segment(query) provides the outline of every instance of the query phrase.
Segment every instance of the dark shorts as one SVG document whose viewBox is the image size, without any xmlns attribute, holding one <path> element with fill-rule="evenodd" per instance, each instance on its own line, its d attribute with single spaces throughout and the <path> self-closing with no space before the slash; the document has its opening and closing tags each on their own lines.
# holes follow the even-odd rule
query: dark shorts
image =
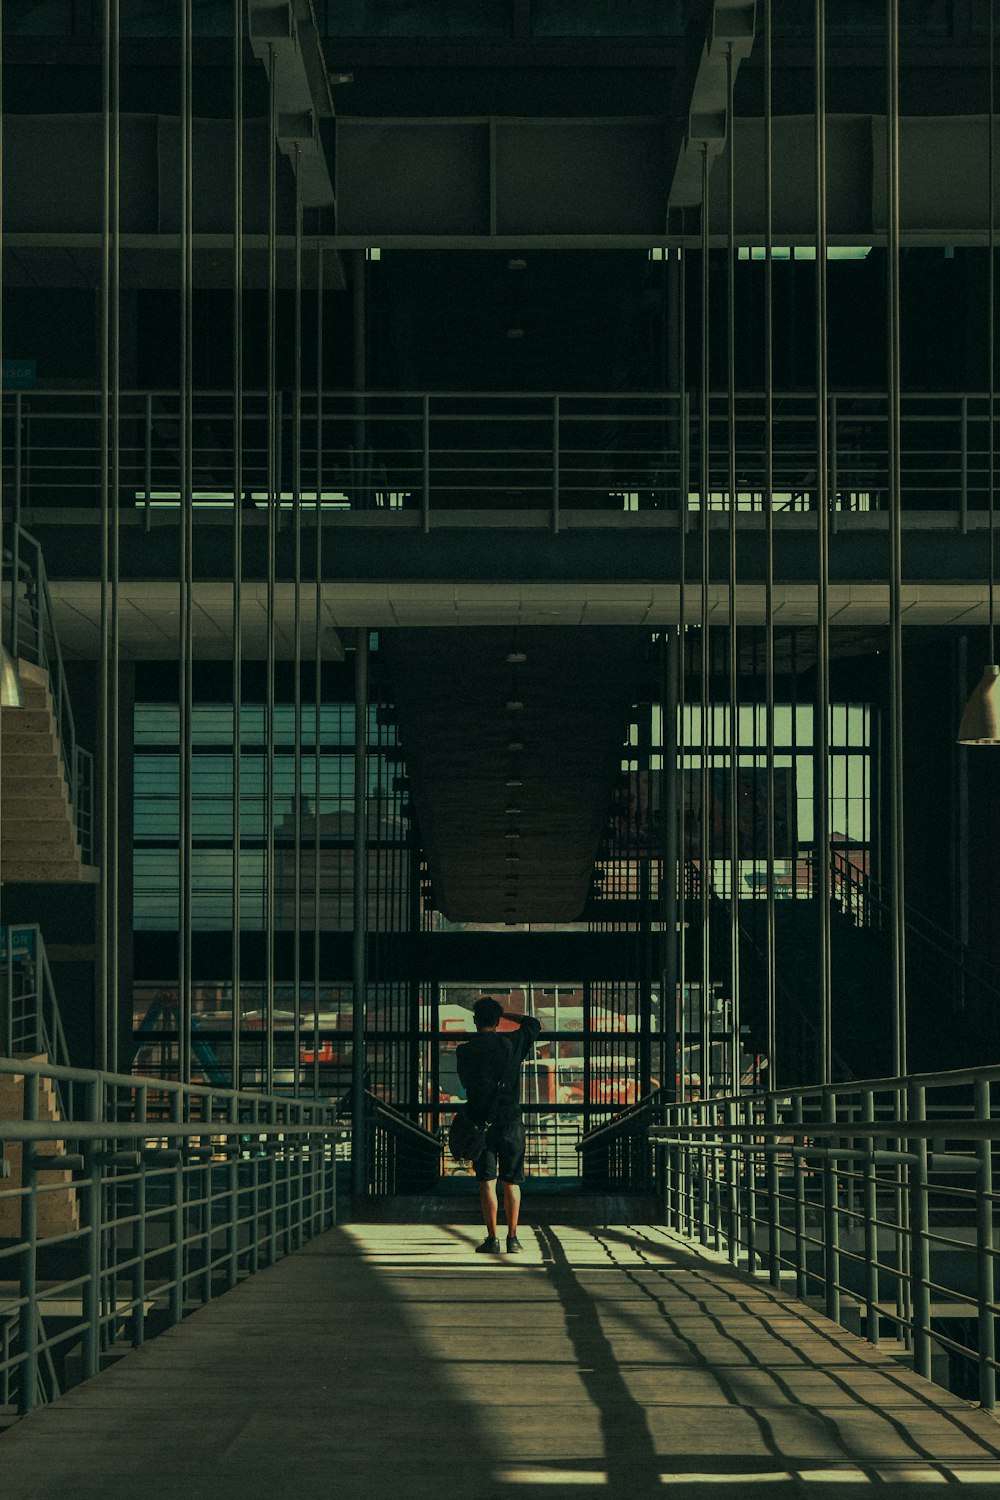
<svg viewBox="0 0 1000 1500">
<path fill-rule="evenodd" d="M 490 1181 L 498 1178 L 503 1182 L 518 1184 L 524 1181 L 525 1134 L 523 1125 L 519 1120 L 492 1127 L 487 1136 L 485 1147 L 474 1163 L 478 1181 Z"/>
</svg>

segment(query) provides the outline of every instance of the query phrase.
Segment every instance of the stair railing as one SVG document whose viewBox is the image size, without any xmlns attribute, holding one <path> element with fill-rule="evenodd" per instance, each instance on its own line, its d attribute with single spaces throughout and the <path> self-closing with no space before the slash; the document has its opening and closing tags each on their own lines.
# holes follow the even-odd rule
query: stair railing
<svg viewBox="0 0 1000 1500">
<path fill-rule="evenodd" d="M 45 565 L 39 542 L 16 521 L 10 528 L 11 546 L 3 550 L 4 609 L 7 619 L 9 648 L 14 660 L 24 659 L 47 671 L 78 838 L 86 864 L 93 861 L 93 756 L 79 745 Z"/>
<path fill-rule="evenodd" d="M 366 1090 L 364 1097 L 365 1102 L 367 1182 L 368 1193 L 377 1196 L 393 1195 L 399 1193 L 429 1191 L 436 1185 L 442 1173 L 442 1143 L 438 1137 L 420 1126 Z"/>
<path fill-rule="evenodd" d="M 3 975 L 3 1004 L 0 1038 L 4 1055 L 11 1056 L 16 1053 L 43 1054 L 56 1066 L 70 1066 L 70 1059 L 55 989 L 43 938 L 38 925 L 18 924 L 0 928 L 0 953 Z"/>
<path fill-rule="evenodd" d="M 609 1120 L 594 1127 L 582 1136 L 577 1147 L 580 1158 L 580 1174 L 585 1187 L 647 1192 L 656 1190 L 659 1152 L 650 1142 L 648 1133 L 651 1126 L 661 1124 L 664 1118 L 665 1092 L 659 1088 L 640 1101 L 617 1113 Z"/>
<path fill-rule="evenodd" d="M 1000 970 L 955 937 L 947 928 L 908 903 L 905 909 L 907 936 L 915 940 L 947 969 L 955 995 L 962 995 L 970 981 L 982 989 L 984 997 L 1000 1008 Z M 859 927 L 883 931 L 890 919 L 890 904 L 879 883 L 872 875 L 858 867 L 839 850 L 831 851 L 832 896 L 839 909 Z"/>
<path fill-rule="evenodd" d="M 782 1019 L 785 1024 L 792 1015 L 802 1030 L 799 1040 L 803 1066 L 807 1065 L 806 1044 L 819 1045 L 819 1028 L 809 1014 L 796 993 L 789 988 L 779 972 L 775 975 L 775 991 L 782 1004 Z M 742 913 L 742 902 L 739 929 L 741 941 L 745 943 L 759 964 L 766 969 L 766 956 Z M 687 901 L 695 906 L 700 898 L 700 870 L 696 861 L 686 861 L 689 868 L 685 876 Z M 720 894 L 709 872 L 709 895 L 710 911 L 714 907 L 728 914 L 729 898 Z M 839 1076 L 851 1080 L 855 1075 L 843 1057 L 835 1051 L 833 1061 Z"/>
</svg>

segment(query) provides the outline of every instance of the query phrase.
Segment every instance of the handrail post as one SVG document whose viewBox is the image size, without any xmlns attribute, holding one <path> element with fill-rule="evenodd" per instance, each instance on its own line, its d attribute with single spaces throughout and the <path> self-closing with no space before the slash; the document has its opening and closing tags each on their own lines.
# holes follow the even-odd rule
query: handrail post
<svg viewBox="0 0 1000 1500">
<path fill-rule="evenodd" d="M 931 1379 L 931 1346 L 930 1270 L 928 1192 L 928 1143 L 926 1138 L 916 1137 L 910 1143 L 910 1150 L 916 1159 L 910 1167 L 910 1275 L 914 1364 L 915 1373 Z M 914 1123 L 926 1121 L 926 1092 L 924 1086 L 914 1082 L 909 1085 L 909 1117 Z"/>
<path fill-rule="evenodd" d="M 240 1164 L 239 1137 L 228 1137 L 228 1205 L 226 1279 L 227 1290 L 232 1290 L 238 1283 L 239 1249 L 239 1178 Z M 229 1100 L 228 1115 L 230 1123 L 239 1124 L 239 1095 L 235 1092 Z"/>
<path fill-rule="evenodd" d="M 25 1415 L 37 1405 L 39 1319 L 37 1289 L 37 1236 L 38 1178 L 34 1163 L 36 1144 L 26 1141 L 22 1143 L 21 1238 L 25 1246 L 21 1254 L 20 1297 L 22 1301 L 20 1312 L 21 1345 L 24 1354 L 19 1385 L 19 1411 Z M 39 1074 L 25 1074 L 23 1081 L 23 1118 L 28 1121 L 37 1121 L 40 1084 Z"/>
<path fill-rule="evenodd" d="M 976 1142 L 977 1191 L 976 1196 L 976 1240 L 978 1307 L 978 1354 L 980 1403 L 985 1410 L 992 1412 L 996 1405 L 996 1349 L 994 1241 L 993 1216 L 993 1159 L 992 1140 L 985 1138 Z M 989 1079 L 977 1079 L 974 1083 L 974 1115 L 977 1120 L 989 1121 L 991 1117 L 991 1085 Z"/>
<path fill-rule="evenodd" d="M 806 1245 L 805 1238 L 806 1220 L 805 1197 L 805 1180 L 802 1154 L 794 1153 L 793 1159 L 794 1209 L 794 1248 L 796 1283 L 796 1294 L 801 1301 L 808 1295 L 808 1280 L 806 1264 Z M 797 1093 L 793 1106 L 793 1123 L 800 1128 L 803 1123 L 802 1097 Z"/>
<path fill-rule="evenodd" d="M 84 1379 L 98 1374 L 100 1358 L 101 1310 L 102 1196 L 102 1175 L 99 1141 L 88 1141 L 85 1155 L 88 1173 L 86 1188 L 86 1214 L 88 1234 L 86 1264 L 86 1279 L 83 1286 L 83 1312 L 85 1327 L 83 1338 L 83 1367 Z M 89 1119 L 93 1124 L 102 1119 L 102 1082 L 98 1078 L 88 1087 Z"/>
<path fill-rule="evenodd" d="M 840 1318 L 839 1188 L 837 1159 L 828 1153 L 834 1149 L 835 1139 L 829 1137 L 823 1157 L 822 1174 L 824 1229 L 824 1257 L 825 1313 L 833 1321 L 838 1322 Z M 835 1124 L 837 1117 L 837 1099 L 833 1089 L 824 1090 L 822 1102 L 822 1119 L 825 1124 Z"/>
<path fill-rule="evenodd" d="M 737 1105 L 734 1100 L 726 1104 L 725 1119 L 727 1142 L 719 1164 L 725 1167 L 727 1202 L 727 1251 L 730 1264 L 735 1267 L 738 1263 L 742 1236 L 740 1218 L 739 1165 L 737 1153 L 737 1139 L 735 1127 L 737 1122 Z"/>
<path fill-rule="evenodd" d="M 869 1157 L 865 1164 L 864 1177 L 864 1247 L 866 1316 L 868 1341 L 873 1345 L 879 1345 L 880 1339 L 878 1304 L 879 1289 L 877 1202 L 877 1174 L 874 1157 L 875 1144 L 873 1138 L 869 1145 Z M 874 1092 L 867 1088 L 862 1095 L 862 1118 L 865 1123 L 875 1123 Z"/>
<path fill-rule="evenodd" d="M 426 534 L 430 529 L 430 393 L 425 393 L 422 398 L 422 529 Z"/>
<path fill-rule="evenodd" d="M 777 1154 L 777 1136 L 769 1136 L 770 1151 L 768 1157 L 768 1268 L 770 1285 L 780 1288 L 781 1252 L 781 1215 L 780 1181 Z M 766 1121 L 769 1126 L 778 1126 L 778 1110 L 777 1097 L 772 1094 L 768 1097 Z"/>
<path fill-rule="evenodd" d="M 747 1267 L 747 1274 L 754 1275 L 757 1269 L 757 1177 L 758 1167 L 757 1140 L 750 1136 L 744 1156 L 744 1204 L 743 1215 L 746 1227 Z M 755 1103 L 751 1101 L 743 1105 L 744 1122 L 752 1126 L 757 1123 Z"/>
<path fill-rule="evenodd" d="M 134 1266 L 132 1273 L 132 1347 L 141 1347 L 145 1340 L 145 1307 L 147 1239 L 146 1235 L 147 1183 L 145 1154 L 140 1150 L 140 1159 L 135 1190 Z M 135 1094 L 135 1118 L 142 1123 L 147 1119 L 147 1084 L 138 1083 Z"/>
<path fill-rule="evenodd" d="M 554 394 L 552 398 L 552 531 L 557 534 L 560 529 L 560 489 L 561 485 L 560 472 L 561 461 L 560 438 L 560 395 Z"/>
<path fill-rule="evenodd" d="M 171 1176 L 172 1198 L 170 1220 L 172 1237 L 171 1264 L 172 1285 L 169 1296 L 169 1313 L 171 1322 L 179 1324 L 183 1319 L 185 1243 L 185 1171 L 183 1157 L 183 1141 L 179 1139 L 177 1155 Z M 175 1123 L 183 1122 L 184 1095 L 180 1090 L 171 1095 L 170 1119 Z"/>
</svg>

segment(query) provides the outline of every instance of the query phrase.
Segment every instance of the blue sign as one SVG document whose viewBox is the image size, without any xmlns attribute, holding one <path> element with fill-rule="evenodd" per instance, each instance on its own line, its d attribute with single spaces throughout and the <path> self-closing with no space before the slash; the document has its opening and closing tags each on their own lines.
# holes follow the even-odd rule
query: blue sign
<svg viewBox="0 0 1000 1500">
<path fill-rule="evenodd" d="M 37 388 L 37 359 L 17 359 L 3 358 L 2 363 L 2 388 L 6 391 L 30 391 Z"/>
</svg>

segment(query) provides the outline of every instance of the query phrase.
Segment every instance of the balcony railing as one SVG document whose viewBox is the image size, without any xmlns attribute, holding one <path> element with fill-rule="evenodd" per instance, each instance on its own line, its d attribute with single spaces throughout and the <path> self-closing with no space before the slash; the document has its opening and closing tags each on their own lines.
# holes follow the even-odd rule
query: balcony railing
<svg viewBox="0 0 1000 1500">
<path fill-rule="evenodd" d="M 904 1078 L 897 1077 L 665 1106 L 663 1123 L 651 1126 L 650 1137 L 661 1149 L 668 1225 L 680 1234 L 727 1255 L 731 1262 L 768 1275 L 776 1287 L 789 1277 L 800 1297 L 818 1296 L 828 1316 L 864 1333 L 872 1344 L 891 1337 L 912 1352 L 916 1373 L 945 1381 L 963 1368 L 984 1407 L 994 1408 L 997 1370 L 995 1277 L 1000 1248 L 997 1236 L 1000 1198 L 995 1143 L 1000 1136 L 1000 1066 Z"/>
<path fill-rule="evenodd" d="M 0 1404 L 26 1412 L 146 1339 L 329 1227 L 336 1218 L 337 1143 L 347 1134 L 330 1102 L 277 1098 L 0 1058 L 0 1083 L 6 1095 L 20 1092 L 22 1118 L 0 1119 L 0 1316 Z M 57 1086 L 64 1102 L 59 1120 L 45 1119 L 38 1103 L 46 1080 Z"/>
<path fill-rule="evenodd" d="M 417 513 L 425 529 L 451 513 L 481 510 L 535 513 L 557 530 L 564 515 L 661 510 L 699 510 L 700 417 L 689 397 L 659 392 L 552 393 L 342 392 L 304 392 L 298 409 L 290 391 L 279 392 L 275 442 L 281 506 L 334 511 Z M 98 507 L 101 495 L 101 409 L 97 393 L 45 391 L 5 395 L 3 471 L 22 508 Z M 983 392 L 907 393 L 902 401 L 902 502 L 909 511 L 948 512 L 964 530 L 972 513 L 989 508 L 988 398 Z M 150 521 L 157 510 L 179 506 L 180 414 L 176 390 L 122 392 L 119 431 L 120 504 Z M 884 510 L 888 459 L 887 399 L 884 393 L 839 391 L 829 396 L 830 488 L 835 528 L 842 514 Z M 778 393 L 775 400 L 773 493 L 776 512 L 808 512 L 815 506 L 816 397 L 798 391 Z M 233 507 L 233 393 L 201 390 L 193 398 L 194 508 L 208 510 Z M 763 394 L 743 391 L 736 399 L 737 509 L 751 513 L 763 510 L 765 414 Z M 246 509 L 264 508 L 268 499 L 268 404 L 266 392 L 248 391 L 243 402 L 243 481 L 239 501 Z M 728 399 L 720 392 L 710 402 L 709 508 L 728 510 Z M 296 432 L 301 435 L 296 487 Z"/>
</svg>

